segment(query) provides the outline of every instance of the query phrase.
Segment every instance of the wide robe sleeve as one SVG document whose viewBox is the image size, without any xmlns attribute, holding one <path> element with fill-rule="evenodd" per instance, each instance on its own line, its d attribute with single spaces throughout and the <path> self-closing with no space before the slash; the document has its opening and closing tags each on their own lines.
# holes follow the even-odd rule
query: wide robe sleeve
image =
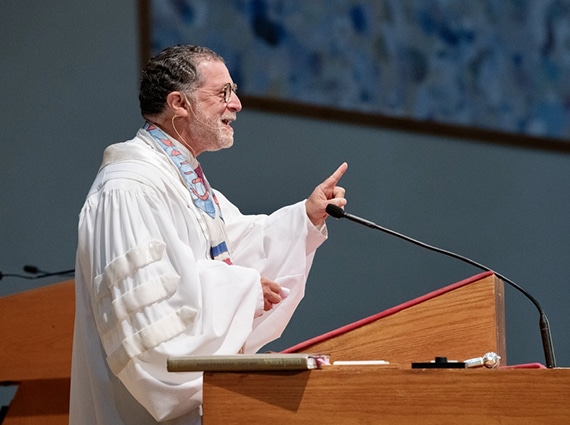
<svg viewBox="0 0 570 425">
<path fill-rule="evenodd" d="M 104 357 L 110 371 L 117 376 L 133 397 L 159 422 L 177 417 L 199 407 L 201 400 L 202 373 L 170 373 L 166 371 L 166 359 L 171 356 L 237 353 L 252 334 L 254 317 L 260 298 L 260 274 L 255 269 L 207 259 L 207 244 L 186 203 L 172 200 L 180 197 L 133 180 L 117 179 L 108 181 L 89 195 L 80 215 L 76 283 L 76 296 L 88 301 L 78 305 L 90 304 L 90 311 L 80 311 L 76 323 L 95 321 L 101 343 L 94 346 L 105 352 L 101 355 L 93 353 L 93 342 L 82 336 L 84 364 L 93 386 L 102 375 L 95 359 Z"/>
<path fill-rule="evenodd" d="M 255 319 L 253 329 L 246 342 L 243 350 L 247 353 L 253 353 L 263 346 L 279 337 L 282 333 L 304 295 L 305 287 L 316 249 L 323 243 L 327 235 L 325 226 L 318 230 L 307 217 L 304 201 L 280 209 L 269 215 L 244 215 L 221 194 L 217 193 L 223 213 L 233 262 L 239 265 L 257 270 L 261 276 L 275 281 L 290 291 L 289 295 L 270 311 L 263 314 Z"/>
</svg>

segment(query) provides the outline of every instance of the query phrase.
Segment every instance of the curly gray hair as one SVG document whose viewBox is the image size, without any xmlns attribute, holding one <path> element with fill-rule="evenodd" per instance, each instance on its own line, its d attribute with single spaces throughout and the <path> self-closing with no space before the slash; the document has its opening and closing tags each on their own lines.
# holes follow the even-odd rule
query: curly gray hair
<svg viewBox="0 0 570 425">
<path fill-rule="evenodd" d="M 204 61 L 217 60 L 224 62 L 222 57 L 207 47 L 191 45 L 177 45 L 165 49 L 149 60 L 141 76 L 139 96 L 140 109 L 143 116 L 160 114 L 164 109 L 168 94 L 174 91 L 180 91 L 190 93 L 202 84 L 202 77 L 198 71 L 198 65 Z"/>
</svg>

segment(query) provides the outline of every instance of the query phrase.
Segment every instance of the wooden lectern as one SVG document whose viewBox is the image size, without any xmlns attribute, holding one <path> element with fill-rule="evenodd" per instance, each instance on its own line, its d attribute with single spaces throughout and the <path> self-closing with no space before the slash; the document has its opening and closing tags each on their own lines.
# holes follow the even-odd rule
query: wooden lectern
<svg viewBox="0 0 570 425">
<path fill-rule="evenodd" d="M 0 298 L 0 309 L 2 316 L 0 323 L 0 385 L 18 384 L 18 389 L 2 425 L 68 425 L 70 375 L 75 303 L 74 284 L 72 280 Z"/>
<path fill-rule="evenodd" d="M 484 273 L 292 347 L 284 352 L 317 352 L 329 354 L 332 360 L 352 360 L 381 359 L 392 363 L 387 366 L 329 366 L 316 370 L 297 372 L 204 372 L 204 425 L 272 424 L 365 425 L 388 424 L 392 425 L 521 424 L 555 424 L 570 423 L 570 369 L 411 369 L 411 362 L 428 362 L 438 355 L 461 361 L 495 351 L 506 364 L 503 283 L 493 273 Z"/>
<path fill-rule="evenodd" d="M 504 327 L 503 284 L 492 274 L 486 272 L 293 347 L 288 352 L 328 352 L 334 360 L 384 359 L 400 367 L 358 366 L 341 367 L 333 366 L 315 371 L 270 373 L 204 373 L 204 425 L 261 424 L 419 424 L 555 424 L 570 423 L 570 369 L 461 370 L 409 370 L 411 361 L 427 361 L 438 355 L 460 360 L 494 351 L 506 359 Z M 75 302 L 73 280 L 1 298 L 0 303 L 3 318 L 0 322 L 0 384 L 19 384 L 18 390 L 2 425 L 66 425 L 68 421 L 70 371 Z"/>
<path fill-rule="evenodd" d="M 359 321 L 340 328 L 292 347 L 284 352 L 317 352 L 330 354 L 334 360 L 352 360 L 381 359 L 410 368 L 412 362 L 429 361 L 438 356 L 444 356 L 450 359 L 462 360 L 480 356 L 487 352 L 492 351 L 500 355 L 504 364 L 506 364 L 504 298 L 504 285 L 493 273 L 482 273 L 433 292 Z"/>
</svg>

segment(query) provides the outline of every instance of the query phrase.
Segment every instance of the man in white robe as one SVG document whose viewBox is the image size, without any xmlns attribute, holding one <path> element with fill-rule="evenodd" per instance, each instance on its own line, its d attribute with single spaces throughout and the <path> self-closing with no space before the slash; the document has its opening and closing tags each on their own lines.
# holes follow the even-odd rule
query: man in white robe
<svg viewBox="0 0 570 425">
<path fill-rule="evenodd" d="M 233 130 L 230 125 L 242 107 L 234 85 L 221 57 L 207 49 L 194 46 L 175 46 L 152 58 L 142 75 L 140 98 L 142 113 L 147 122 L 133 140 L 109 146 L 105 151 L 102 164 L 79 217 L 76 271 L 76 311 L 69 424 L 140 425 L 160 423 L 173 424 L 201 424 L 202 373 L 169 373 L 166 369 L 166 358 L 177 356 L 252 353 L 280 336 L 304 294 L 305 285 L 316 248 L 326 239 L 326 205 L 332 203 L 341 207 L 345 206 L 344 190 L 336 185 L 348 166 L 343 164 L 304 201 L 278 210 L 270 215 L 243 215 L 219 192 L 210 187 L 196 158 L 200 153 L 230 147 L 233 143 Z"/>
</svg>

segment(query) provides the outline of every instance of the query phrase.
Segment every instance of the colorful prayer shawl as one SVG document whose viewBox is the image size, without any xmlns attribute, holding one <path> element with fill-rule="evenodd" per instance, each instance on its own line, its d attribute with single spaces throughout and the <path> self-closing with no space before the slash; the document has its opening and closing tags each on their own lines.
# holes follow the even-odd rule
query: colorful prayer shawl
<svg viewBox="0 0 570 425">
<path fill-rule="evenodd" d="M 207 228 L 206 238 L 210 241 L 210 255 L 212 259 L 224 261 L 228 264 L 232 264 L 226 242 L 226 238 L 222 214 L 214 192 L 210 186 L 197 159 L 190 156 L 187 159 L 171 139 L 159 128 L 155 125 L 147 122 L 143 127 L 158 143 L 178 169 L 190 193 L 194 204 L 200 213 Z"/>
</svg>

